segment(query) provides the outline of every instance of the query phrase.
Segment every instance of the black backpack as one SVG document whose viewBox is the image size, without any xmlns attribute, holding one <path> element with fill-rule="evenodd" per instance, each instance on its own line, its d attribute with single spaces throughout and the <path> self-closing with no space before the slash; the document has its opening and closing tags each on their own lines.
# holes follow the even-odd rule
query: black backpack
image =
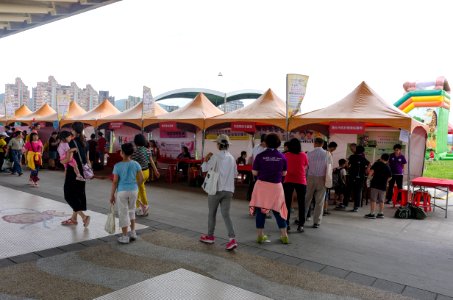
<svg viewBox="0 0 453 300">
<path fill-rule="evenodd" d="M 422 220 L 426 218 L 427 216 L 427 215 L 422 207 L 418 207 L 414 205 L 410 204 L 409 203 L 409 207 L 411 211 L 411 217 L 415 219 Z"/>
<path fill-rule="evenodd" d="M 407 206 L 400 206 L 395 212 L 395 213 L 394 217 L 396 218 L 403 219 L 407 219 L 411 218 L 411 209 Z"/>
<path fill-rule="evenodd" d="M 332 173 L 332 178 L 333 188 L 340 187 L 344 186 L 344 182 L 341 179 L 341 170 L 345 168 L 343 168 L 337 167 L 339 168 L 335 168 Z"/>
</svg>

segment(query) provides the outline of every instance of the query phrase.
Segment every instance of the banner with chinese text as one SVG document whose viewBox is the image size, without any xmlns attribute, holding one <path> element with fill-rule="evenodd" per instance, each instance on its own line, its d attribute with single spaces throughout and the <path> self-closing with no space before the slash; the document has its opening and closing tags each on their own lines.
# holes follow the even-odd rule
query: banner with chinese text
<svg viewBox="0 0 453 300">
<path fill-rule="evenodd" d="M 145 115 L 152 112 L 154 100 L 152 96 L 151 90 L 149 87 L 143 86 L 143 99 L 142 97 L 143 105 L 143 115 Z"/>
<path fill-rule="evenodd" d="M 362 122 L 331 122 L 329 125 L 329 133 L 331 134 L 335 133 L 354 134 L 363 134 L 365 131 L 365 124 Z"/>
<path fill-rule="evenodd" d="M 304 98 L 306 91 L 307 84 L 309 76 L 305 75 L 297 74 L 287 74 L 287 95 L 286 99 L 287 103 L 287 112 L 288 118 L 298 113 L 300 109 L 300 106 Z"/>
</svg>

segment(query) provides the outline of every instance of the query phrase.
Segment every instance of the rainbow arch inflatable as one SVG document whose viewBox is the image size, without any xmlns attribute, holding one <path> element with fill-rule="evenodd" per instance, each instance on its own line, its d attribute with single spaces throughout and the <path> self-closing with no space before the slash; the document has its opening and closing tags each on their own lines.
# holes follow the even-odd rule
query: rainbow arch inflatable
<svg viewBox="0 0 453 300">
<path fill-rule="evenodd" d="M 450 110 L 450 95 L 446 91 L 442 90 L 415 90 L 407 93 L 401 99 L 394 103 L 394 105 L 404 112 L 408 113 L 412 110 L 417 107 L 441 107 Z"/>
</svg>

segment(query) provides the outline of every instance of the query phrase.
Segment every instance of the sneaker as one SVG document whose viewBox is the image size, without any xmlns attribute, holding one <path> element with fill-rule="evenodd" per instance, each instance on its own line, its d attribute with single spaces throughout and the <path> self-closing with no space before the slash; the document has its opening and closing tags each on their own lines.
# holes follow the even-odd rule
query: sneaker
<svg viewBox="0 0 453 300">
<path fill-rule="evenodd" d="M 130 242 L 130 238 L 131 237 L 122 235 L 117 239 L 118 243 L 123 244 L 128 244 Z"/>
<path fill-rule="evenodd" d="M 302 226 L 298 226 L 297 228 L 297 232 L 303 233 L 304 231 L 304 227 Z"/>
<path fill-rule="evenodd" d="M 366 215 L 363 217 L 370 219 L 376 219 L 376 215 L 375 214 L 371 214 L 371 213 Z"/>
<path fill-rule="evenodd" d="M 342 204 L 339 205 L 334 208 L 337 210 L 345 210 L 346 208 L 347 207 Z"/>
<path fill-rule="evenodd" d="M 387 200 L 386 202 L 385 200 L 385 204 L 391 204 L 391 200 Z"/>
<path fill-rule="evenodd" d="M 235 239 L 230 239 L 230 240 L 226 245 L 226 250 L 230 251 L 236 248 L 237 248 L 238 244 L 237 246 L 237 243 Z"/>
<path fill-rule="evenodd" d="M 355 209 L 350 210 L 350 212 L 358 212 L 358 208 L 353 208 Z"/>
<path fill-rule="evenodd" d="M 376 217 L 377 218 L 383 219 L 384 218 L 384 214 L 382 213 L 378 213 Z"/>
<path fill-rule="evenodd" d="M 81 181 L 86 181 L 84 177 L 80 175 L 78 175 L 77 177 L 76 175 L 76 180 Z"/>
<path fill-rule="evenodd" d="M 143 214 L 142 209 L 140 208 L 136 208 L 135 214 L 137 215 L 135 216 L 142 216 Z"/>
<path fill-rule="evenodd" d="M 297 218 L 294 222 L 294 224 L 299 225 L 299 220 Z"/>
<path fill-rule="evenodd" d="M 199 238 L 200 242 L 202 242 L 208 244 L 213 244 L 215 242 L 215 238 L 214 236 L 204 235 L 205 234 L 201 235 L 200 240 Z"/>
<path fill-rule="evenodd" d="M 310 221 L 311 219 L 311 217 L 307 217 L 306 220 L 306 221 Z"/>
<path fill-rule="evenodd" d="M 289 244 L 289 240 L 288 236 L 281 236 L 280 239 L 281 243 L 284 244 Z"/>
<path fill-rule="evenodd" d="M 330 212 L 326 211 L 324 211 L 323 214 L 323 216 L 330 215 Z"/>
<path fill-rule="evenodd" d="M 137 239 L 137 235 L 135 229 L 134 231 L 130 231 L 129 234 L 130 241 L 135 241 Z"/>
<path fill-rule="evenodd" d="M 269 243 L 270 241 L 266 235 L 262 235 L 264 236 L 258 236 L 257 239 L 257 243 L 261 244 L 265 243 Z"/>
<path fill-rule="evenodd" d="M 313 224 L 313 226 L 311 227 L 315 228 L 319 228 L 320 226 L 320 224 L 315 224 L 317 223 Z"/>
<path fill-rule="evenodd" d="M 18 175 L 19 177 L 23 175 L 22 171 L 21 173 L 18 173 Z"/>
</svg>

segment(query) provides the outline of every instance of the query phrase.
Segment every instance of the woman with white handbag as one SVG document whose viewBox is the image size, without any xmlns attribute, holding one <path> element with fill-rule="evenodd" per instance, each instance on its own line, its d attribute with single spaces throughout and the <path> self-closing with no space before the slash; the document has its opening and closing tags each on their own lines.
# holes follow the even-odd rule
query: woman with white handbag
<svg viewBox="0 0 453 300">
<path fill-rule="evenodd" d="M 230 216 L 230 206 L 234 191 L 234 180 L 238 173 L 235 159 L 228 151 L 230 143 L 229 137 L 224 134 L 220 134 L 215 141 L 220 152 L 214 155 L 211 153 L 207 154 L 205 161 L 201 167 L 203 172 L 208 172 L 202 188 L 208 193 L 208 205 L 209 209 L 208 222 L 208 233 L 201 236 L 200 241 L 204 243 L 211 244 L 215 242 L 214 232 L 216 223 L 216 218 L 217 210 L 220 205 L 222 215 L 228 232 L 229 240 L 226 246 L 226 250 L 230 251 L 238 247 L 235 238 L 235 234 L 232 222 Z"/>
</svg>

